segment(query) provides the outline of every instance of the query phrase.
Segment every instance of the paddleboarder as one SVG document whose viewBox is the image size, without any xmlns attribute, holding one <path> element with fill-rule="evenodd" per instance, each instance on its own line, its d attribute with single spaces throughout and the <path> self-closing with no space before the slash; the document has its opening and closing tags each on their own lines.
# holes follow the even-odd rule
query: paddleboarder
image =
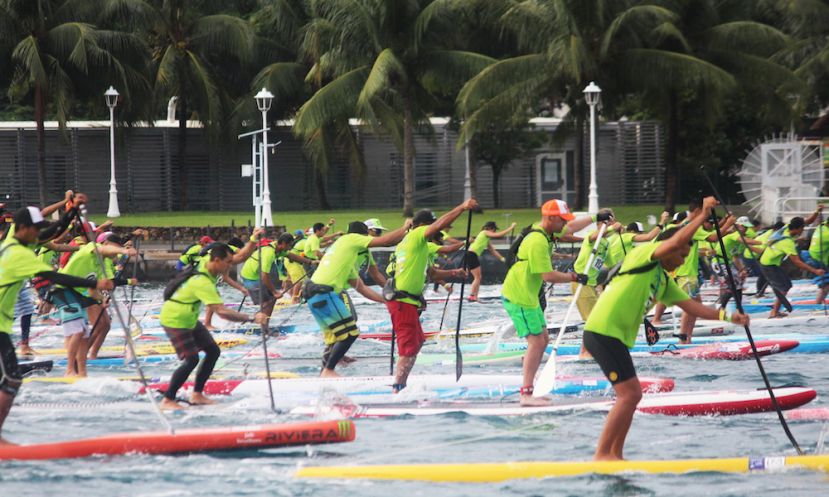
<svg viewBox="0 0 829 497">
<path fill-rule="evenodd" d="M 433 280 L 443 280 L 447 278 L 467 277 L 467 273 L 464 269 L 442 270 L 431 267 L 429 261 L 430 257 L 429 240 L 442 230 L 448 228 L 464 211 L 478 209 L 478 202 L 474 199 L 468 199 L 439 218 L 430 210 L 421 210 L 414 214 L 411 228 L 396 248 L 394 276 L 388 279 L 383 295 L 390 315 L 399 355 L 392 390 L 395 394 L 405 388 L 408 377 L 414 365 L 425 338 L 419 318 L 426 306 L 423 294 L 427 274 Z"/>
<path fill-rule="evenodd" d="M 811 266 L 800 259 L 796 245 L 795 239 L 801 235 L 807 222 L 801 217 L 793 217 L 787 227 L 776 232 L 768 238 L 765 249 L 759 260 L 769 284 L 774 289 L 785 296 L 792 287 L 792 281 L 785 269 L 780 265 L 787 257 L 797 268 L 820 277 L 824 275 L 826 270 Z M 780 298 L 776 298 L 768 318 L 779 318 L 787 316 L 787 313 L 779 311 L 781 304 Z M 817 211 L 809 217 L 808 225 L 812 223 L 824 206 L 820 205 Z"/>
<path fill-rule="evenodd" d="M 201 237 L 197 243 L 192 244 L 185 248 L 178 260 L 175 268 L 179 271 L 190 265 L 197 263 L 199 258 L 200 253 L 204 247 L 215 242 L 215 240 L 209 236 L 206 235 Z"/>
<path fill-rule="evenodd" d="M 646 233 L 642 222 L 633 222 L 629 224 L 624 228 L 615 236 L 609 236 L 609 245 L 605 260 L 605 266 L 610 268 L 623 261 L 625 255 L 633 249 L 636 244 L 650 242 L 656 238 L 663 230 L 670 216 L 667 211 L 663 211 L 660 217 L 659 222 L 653 229 Z"/>
<path fill-rule="evenodd" d="M 49 223 L 45 221 L 38 207 L 25 207 L 15 212 L 10 233 L 0 246 L 0 314 L 0 432 L 22 382 L 17 365 L 17 358 L 11 336 L 13 319 L 12 314 L 20 288 L 27 279 L 37 276 L 54 283 L 74 287 L 94 288 L 100 291 L 114 289 L 113 282 L 107 279 L 85 279 L 55 272 L 51 266 L 39 260 L 31 247 L 38 242 L 41 229 L 48 230 Z M 0 438 L 0 445 L 9 444 L 7 440 Z"/>
<path fill-rule="evenodd" d="M 659 235 L 656 243 L 640 245 L 628 253 L 621 268 L 602 293 L 592 314 L 585 324 L 584 344 L 614 387 L 616 399 L 608 415 L 595 452 L 595 460 L 623 460 L 623 446 L 637 406 L 642 397 L 642 391 L 629 351 L 634 345 L 644 316 L 656 301 L 669 305 L 678 305 L 686 314 L 705 319 L 717 319 L 743 325 L 750 321 L 747 315 L 736 313 L 729 317 L 724 311 L 707 307 L 687 295 L 668 273 L 681 266 L 687 257 L 695 257 L 694 239 L 700 227 L 711 216 L 711 210 L 718 202 L 712 197 L 706 197 L 696 215 L 683 227 L 669 229 Z"/>
<path fill-rule="evenodd" d="M 499 231 L 495 221 L 488 221 L 483 225 L 482 230 L 478 233 L 469 247 L 469 253 L 467 256 L 467 266 L 473 278 L 471 285 L 470 294 L 468 298 L 469 302 L 478 302 L 478 294 L 482 279 L 482 273 L 480 260 L 483 256 L 484 252 L 487 251 L 503 264 L 506 260 L 491 244 L 491 239 L 499 239 L 504 237 L 514 230 L 517 225 L 514 221 L 510 226 L 503 230 Z"/>
<path fill-rule="evenodd" d="M 573 267 L 574 273 L 587 275 L 587 279 L 578 295 L 576 303 L 580 316 L 586 321 L 594 307 L 600 293 L 598 278 L 601 270 L 605 265 L 605 261 L 607 257 L 611 239 L 618 237 L 621 229 L 621 223 L 616 222 L 612 211 L 608 209 L 599 210 L 598 216 L 603 218 L 609 216 L 608 220 L 601 222 L 606 225 L 606 232 L 599 242 L 591 266 L 587 267 L 594 246 L 599 235 L 599 230 L 592 231 L 583 241 Z M 582 342 L 579 358 L 590 358 Z M 571 282 L 571 291 L 575 295 L 579 282 Z"/>
<path fill-rule="evenodd" d="M 577 232 L 596 221 L 606 221 L 610 219 L 606 214 L 599 218 L 587 216 L 576 219 L 565 202 L 561 200 L 551 200 L 542 205 L 541 220 L 516 240 L 511 248 L 516 247 L 514 254 L 509 254 L 516 260 L 509 269 L 502 287 L 502 303 L 513 323 L 518 336 L 527 340 L 528 345 L 523 360 L 523 385 L 520 390 L 520 402 L 522 406 L 541 406 L 550 404 L 550 400 L 543 397 L 533 397 L 535 376 L 549 341 L 549 336 L 541 300 L 546 298 L 542 290 L 543 283 L 587 282 L 587 276 L 554 271 L 551 259 L 554 241 L 565 235 Z"/>
<path fill-rule="evenodd" d="M 806 263 L 813 267 L 825 270 L 829 267 L 829 219 L 823 219 L 821 215 L 820 220 L 813 233 L 810 242 L 808 251 L 801 251 L 801 256 Z M 829 290 L 829 277 L 825 275 L 815 280 L 818 288 L 816 299 L 817 304 L 823 303 Z"/>
<path fill-rule="evenodd" d="M 210 251 L 210 259 L 201 269 L 195 267 L 180 274 L 168 285 L 164 292 L 165 300 L 160 312 L 160 323 L 171 342 L 181 363 L 172 375 L 160 407 L 166 409 L 180 409 L 185 408 L 175 400 L 178 391 L 199 363 L 199 351 L 205 352 L 205 356 L 196 374 L 195 384 L 189 403 L 195 405 L 213 404 L 215 402 L 203 394 L 204 385 L 210 376 L 221 352 L 211 334 L 198 319 L 203 304 L 220 317 L 228 321 L 266 325 L 269 319 L 267 315 L 259 312 L 254 315 L 238 312 L 225 306 L 216 287 L 218 277 L 228 272 L 233 263 L 233 253 L 226 245 L 222 244 L 213 247 Z"/>
<path fill-rule="evenodd" d="M 347 305 L 342 294 L 349 285 L 370 300 L 380 303 L 384 302 L 383 296 L 374 291 L 364 284 L 359 276 L 357 263 L 361 253 L 372 247 L 393 246 L 403 238 L 408 227 L 408 221 L 398 229 L 377 237 L 369 236 L 366 224 L 360 221 L 350 222 L 348 234 L 342 236 L 330 246 L 322 258 L 317 269 L 305 286 L 304 293 L 308 306 L 322 333 L 325 346 L 320 377 L 336 377 L 335 368 L 359 335 L 359 330 L 356 323 L 356 313 L 353 305 Z"/>
</svg>

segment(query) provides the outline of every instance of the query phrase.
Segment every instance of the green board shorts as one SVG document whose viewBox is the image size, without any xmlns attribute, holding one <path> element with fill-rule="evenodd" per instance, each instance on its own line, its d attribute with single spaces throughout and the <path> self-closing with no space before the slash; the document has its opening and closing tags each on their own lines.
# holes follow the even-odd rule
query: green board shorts
<svg viewBox="0 0 829 497">
<path fill-rule="evenodd" d="M 514 325 L 517 336 L 524 338 L 530 335 L 540 335 L 548 332 L 543 310 L 540 306 L 533 308 L 524 307 L 513 303 L 502 297 L 503 305 Z"/>
</svg>

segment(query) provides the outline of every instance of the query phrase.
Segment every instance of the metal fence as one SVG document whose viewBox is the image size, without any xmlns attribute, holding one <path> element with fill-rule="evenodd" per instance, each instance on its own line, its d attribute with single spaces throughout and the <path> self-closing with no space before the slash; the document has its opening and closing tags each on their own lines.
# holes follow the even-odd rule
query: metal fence
<svg viewBox="0 0 829 497">
<path fill-rule="evenodd" d="M 251 179 L 240 176 L 240 164 L 250 162 L 249 142 L 211 143 L 200 128 L 187 128 L 186 146 L 187 168 L 179 165 L 179 128 L 171 126 L 150 127 L 119 128 L 116 137 L 116 174 L 121 212 L 180 210 L 185 192 L 188 210 L 246 210 L 251 208 Z M 662 201 L 663 190 L 664 138 L 659 125 L 653 122 L 602 123 L 598 135 L 598 183 L 601 202 L 606 205 Z M 109 154 L 108 123 L 72 123 L 63 133 L 52 124 L 46 131 L 47 192 L 51 198 L 60 198 L 67 187 L 87 192 L 94 200 L 92 212 L 105 212 L 109 180 Z M 335 208 L 399 208 L 403 200 L 403 157 L 388 137 L 375 135 L 363 127 L 354 127 L 365 157 L 366 172 L 357 176 L 344 157 L 337 159 L 324 178 L 329 203 Z M 415 202 L 418 207 L 451 206 L 463 200 L 465 152 L 457 147 L 457 133 L 446 127 L 445 120 L 434 120 L 434 133 L 415 135 Z M 270 158 L 270 184 L 274 211 L 319 209 L 314 172 L 299 142 L 285 125 L 271 132 L 271 141 L 283 141 Z M 38 202 L 36 135 L 33 123 L 0 123 L 0 194 L 13 206 Z M 566 158 L 565 174 L 571 175 L 577 167 L 574 138 L 569 138 L 555 151 L 548 147 L 513 162 L 501 176 L 500 195 L 506 209 L 537 206 L 537 154 L 556 152 Z M 484 165 L 477 168 L 479 200 L 485 208 L 493 205 L 491 168 Z M 558 124 L 550 120 L 535 124 L 537 128 L 551 133 Z M 589 156 L 584 153 L 585 189 L 588 181 L 587 167 Z"/>
</svg>

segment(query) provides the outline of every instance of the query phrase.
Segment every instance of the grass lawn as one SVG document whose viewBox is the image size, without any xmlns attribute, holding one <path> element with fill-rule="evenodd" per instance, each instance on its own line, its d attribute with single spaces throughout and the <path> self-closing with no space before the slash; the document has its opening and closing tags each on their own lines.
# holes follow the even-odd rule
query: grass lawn
<svg viewBox="0 0 829 497">
<path fill-rule="evenodd" d="M 154 212 L 134 214 L 125 214 L 116 220 L 116 225 L 125 226 L 156 227 L 174 226 L 181 227 L 230 226 L 232 221 L 238 226 L 246 226 L 249 220 L 253 222 L 252 212 L 190 211 L 180 212 Z M 326 222 L 330 217 L 336 220 L 335 229 L 345 230 L 349 222 L 377 216 L 386 228 L 392 229 L 402 224 L 403 218 L 399 209 L 391 210 L 380 210 L 299 211 L 281 212 L 273 212 L 273 218 L 275 225 L 284 225 L 290 230 L 309 227 L 316 222 Z M 516 222 L 519 228 L 538 221 L 540 213 L 536 207 L 529 209 L 497 209 L 487 210 L 482 214 L 473 214 L 472 229 L 474 235 L 486 221 L 494 220 L 500 228 L 508 226 L 511 222 Z M 647 215 L 659 216 L 661 209 L 660 205 L 628 205 L 612 207 L 618 219 L 624 223 L 639 221 L 647 226 Z M 455 235 L 463 235 L 465 230 L 465 214 L 455 222 L 450 232 Z M 106 219 L 104 215 L 92 216 L 95 222 L 100 222 Z M 435 212 L 439 216 L 446 209 Z"/>
</svg>

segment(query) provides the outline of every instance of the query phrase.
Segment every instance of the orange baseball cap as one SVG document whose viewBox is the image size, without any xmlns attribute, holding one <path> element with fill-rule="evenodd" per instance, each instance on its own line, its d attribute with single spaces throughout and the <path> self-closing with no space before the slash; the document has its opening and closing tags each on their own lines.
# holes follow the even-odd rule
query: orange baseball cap
<svg viewBox="0 0 829 497">
<path fill-rule="evenodd" d="M 542 216 L 557 216 L 567 221 L 573 220 L 575 218 L 565 201 L 554 199 L 544 203 L 541 209 Z"/>
</svg>

